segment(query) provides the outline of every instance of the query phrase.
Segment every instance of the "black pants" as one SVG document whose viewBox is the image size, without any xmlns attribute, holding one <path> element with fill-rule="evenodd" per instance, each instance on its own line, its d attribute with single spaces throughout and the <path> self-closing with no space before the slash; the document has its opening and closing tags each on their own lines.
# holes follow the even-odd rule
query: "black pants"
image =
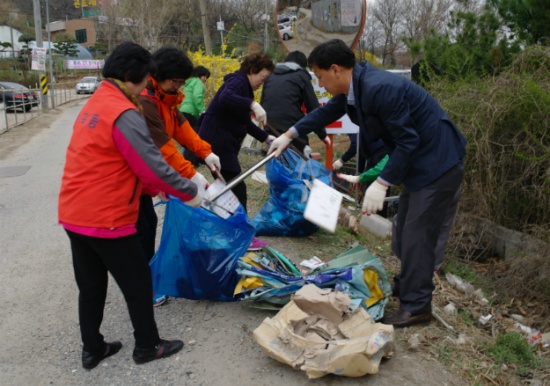
<svg viewBox="0 0 550 386">
<path fill-rule="evenodd" d="M 144 250 L 147 261 L 150 261 L 153 257 L 155 253 L 155 245 L 156 231 L 158 222 L 158 218 L 154 209 L 153 198 L 148 195 L 142 195 L 140 198 L 140 205 L 138 219 L 136 224 L 137 234 L 139 240 Z"/>
<path fill-rule="evenodd" d="M 108 284 L 108 271 L 113 276 L 124 296 L 134 330 L 135 346 L 142 348 L 151 348 L 158 344 L 160 340 L 154 316 L 153 306 L 151 301 L 152 291 L 151 273 L 141 245 L 136 235 L 113 239 L 105 239 L 86 236 L 67 231 L 70 240 L 73 259 L 73 264 L 76 281 L 79 289 L 79 318 L 83 350 L 90 352 L 98 352 L 104 350 L 104 336 L 99 332 L 103 317 Z"/>
<path fill-rule="evenodd" d="M 432 293 L 435 287 L 432 280 L 436 258 L 439 250 L 445 246 L 440 244 L 443 237 L 446 243 L 445 233 L 449 232 L 449 228 L 456 213 L 457 200 L 464 173 L 464 167 L 462 161 L 420 191 L 412 192 L 405 188 L 399 198 L 399 207 L 396 217 L 395 231 L 392 235 L 392 248 L 401 261 L 401 272 L 394 277 L 395 286 L 398 291 L 402 310 L 417 313 L 431 312 Z"/>
<path fill-rule="evenodd" d="M 231 189 L 243 207 L 246 213 L 247 209 L 247 189 L 246 185 L 243 180 L 243 182 L 241 182 Z M 232 172 L 228 171 L 222 169 L 220 172 L 227 184 L 233 179 L 241 173 Z M 215 173 L 211 173 L 214 178 L 217 178 L 217 175 Z"/>
<path fill-rule="evenodd" d="M 182 152 L 183 156 L 194 165 L 195 169 L 197 167 L 201 160 L 192 152 L 189 150 L 183 147 Z M 186 118 L 188 121 L 190 125 L 195 131 L 196 132 L 198 132 L 197 121 L 197 119 L 192 115 L 188 113 L 184 112 L 183 113 L 183 114 Z"/>
</svg>

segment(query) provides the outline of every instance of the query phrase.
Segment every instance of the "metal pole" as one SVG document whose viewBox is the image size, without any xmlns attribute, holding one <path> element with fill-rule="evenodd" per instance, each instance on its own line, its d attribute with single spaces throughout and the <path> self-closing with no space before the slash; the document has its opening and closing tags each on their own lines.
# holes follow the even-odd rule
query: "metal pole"
<svg viewBox="0 0 550 386">
<path fill-rule="evenodd" d="M 41 0 L 33 0 L 34 21 L 35 25 L 35 34 L 36 46 L 39 48 L 43 48 L 42 32 L 41 25 L 40 1 Z M 45 111 L 48 109 L 48 102 L 47 95 L 42 94 L 41 90 L 41 98 L 42 110 Z M 38 71 L 38 76 L 41 80 L 42 71 Z"/>
<path fill-rule="evenodd" d="M 220 29 L 221 40 L 221 44 L 222 56 L 223 58 L 225 51 L 224 46 L 223 29 Z M 220 14 L 220 22 L 222 21 L 221 16 Z"/>
<path fill-rule="evenodd" d="M 49 62 L 49 69 L 50 85 L 49 89 L 51 101 L 51 108 L 55 110 L 55 97 L 54 93 L 55 93 L 54 87 L 55 80 L 54 82 L 53 67 L 52 49 L 51 34 L 49 16 L 49 0 L 46 0 L 46 14 L 47 32 L 49 48 L 48 52 Z"/>
<path fill-rule="evenodd" d="M 12 11 L 8 11 L 10 32 L 11 44 L 11 57 L 13 62 L 16 63 L 15 58 L 15 49 L 13 36 L 12 19 Z"/>
<path fill-rule="evenodd" d="M 264 52 L 267 52 L 269 47 L 268 34 L 268 23 L 269 19 L 267 11 L 268 7 L 268 3 L 267 0 L 265 1 L 264 18 L 264 24 L 265 22 L 264 31 Z"/>
</svg>

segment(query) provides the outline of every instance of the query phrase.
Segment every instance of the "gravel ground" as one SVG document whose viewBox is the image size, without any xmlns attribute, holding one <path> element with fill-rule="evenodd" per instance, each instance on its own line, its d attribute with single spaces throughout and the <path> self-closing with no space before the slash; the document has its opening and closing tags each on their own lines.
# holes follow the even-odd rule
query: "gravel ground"
<svg viewBox="0 0 550 386">
<path fill-rule="evenodd" d="M 305 374 L 268 358 L 252 338 L 252 332 L 264 319 L 275 314 L 253 309 L 243 302 L 219 302 L 172 299 L 165 305 L 156 309 L 156 319 L 162 337 L 168 339 L 184 339 L 185 348 L 173 357 L 138 366 L 131 359 L 133 344 L 132 329 L 124 300 L 115 283 L 111 279 L 102 331 L 108 341 L 118 339 L 124 344 L 121 352 L 103 362 L 93 371 L 85 371 L 80 364 L 81 347 L 77 313 L 77 291 L 73 276 L 68 238 L 57 223 L 57 198 L 65 153 L 73 122 L 83 102 L 79 101 L 43 116 L 0 136 L 0 225 L 1 265 L 0 275 L 4 304 L 0 311 L 0 375 L 0 384 L 9 385 L 272 385 L 330 384 L 357 385 L 367 382 L 371 385 L 460 385 L 464 382 L 422 351 L 407 351 L 404 332 L 397 331 L 397 349 L 394 358 L 382 362 L 379 374 L 353 379 L 330 375 L 318 380 L 308 380 Z M 264 238 L 276 249 L 290 257 L 298 253 L 299 246 L 317 242 L 313 239 Z M 422 334 L 422 328 L 413 326 L 414 331 Z"/>
</svg>

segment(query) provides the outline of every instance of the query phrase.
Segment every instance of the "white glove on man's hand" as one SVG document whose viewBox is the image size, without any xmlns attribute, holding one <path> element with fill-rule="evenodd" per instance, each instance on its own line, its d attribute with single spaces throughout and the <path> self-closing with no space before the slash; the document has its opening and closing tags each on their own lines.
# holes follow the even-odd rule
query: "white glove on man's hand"
<svg viewBox="0 0 550 386">
<path fill-rule="evenodd" d="M 184 201 L 184 204 L 196 208 L 200 206 L 202 202 L 203 199 L 201 194 L 197 192 L 197 194 L 192 200 L 188 201 Z"/>
<path fill-rule="evenodd" d="M 203 195 L 204 197 L 207 187 L 208 189 L 209 183 L 207 180 L 201 173 L 197 172 L 196 173 L 191 179 L 191 181 L 195 183 L 197 186 L 198 190 L 198 194 Z"/>
<path fill-rule="evenodd" d="M 268 155 L 272 153 L 274 153 L 276 157 L 280 156 L 285 149 L 289 146 L 293 139 L 289 137 L 284 134 L 282 134 L 277 138 L 273 141 L 268 151 Z"/>
<path fill-rule="evenodd" d="M 275 140 L 276 138 L 276 137 L 272 135 L 268 135 L 268 137 L 264 143 L 269 144 Z"/>
<path fill-rule="evenodd" d="M 313 151 L 311 147 L 307 145 L 304 148 L 303 153 L 306 158 L 309 159 L 311 158 L 311 155 Z"/>
<path fill-rule="evenodd" d="M 338 173 L 335 175 L 339 178 L 349 182 L 353 184 L 355 184 L 359 183 L 360 177 L 361 176 L 356 176 Z"/>
<path fill-rule="evenodd" d="M 362 209 L 362 214 L 366 214 L 370 215 L 382 210 L 386 194 L 388 187 L 382 184 L 375 180 L 366 190 L 363 204 Z"/>
<path fill-rule="evenodd" d="M 212 171 L 221 170 L 221 166 L 219 157 L 215 154 L 214 153 L 210 153 L 204 160 L 206 164 Z"/>
<path fill-rule="evenodd" d="M 252 112 L 252 120 L 253 120 L 255 124 L 259 125 L 259 123 L 266 124 L 266 117 L 267 119 L 266 113 L 262 106 L 258 103 L 254 101 L 253 101 L 250 107 L 250 108 Z"/>
<path fill-rule="evenodd" d="M 330 147 L 331 143 L 330 137 L 327 135 L 323 141 L 325 143 L 326 147 Z"/>
<path fill-rule="evenodd" d="M 332 166 L 333 170 L 339 170 L 343 165 L 344 164 L 342 160 L 340 159 L 336 159 L 338 160 L 334 161 Z"/>
</svg>

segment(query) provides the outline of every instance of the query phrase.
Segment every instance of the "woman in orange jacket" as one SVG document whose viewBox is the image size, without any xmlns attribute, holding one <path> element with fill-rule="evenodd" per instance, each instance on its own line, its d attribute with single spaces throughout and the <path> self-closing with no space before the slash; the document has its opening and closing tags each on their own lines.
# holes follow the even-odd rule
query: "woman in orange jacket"
<svg viewBox="0 0 550 386">
<path fill-rule="evenodd" d="M 149 78 L 146 87 L 139 96 L 139 100 L 143 107 L 145 119 L 154 142 L 159 148 L 165 159 L 182 177 L 189 178 L 199 186 L 199 190 L 203 193 L 209 183 L 202 174 L 196 171 L 193 165 L 176 147 L 174 140 L 204 161 L 212 171 L 221 170 L 219 158 L 212 151 L 211 145 L 201 139 L 178 108 L 184 98 L 179 89 L 191 75 L 193 70 L 193 64 L 184 52 L 174 47 L 166 46 L 154 52 L 152 58 L 156 69 Z M 149 260 L 154 256 L 156 232 L 158 220 L 155 212 L 152 198 L 157 192 L 144 193 L 140 199 L 140 212 L 137 225 L 138 235 Z M 155 294 L 153 301 L 155 306 L 161 305 L 167 300 L 163 294 Z"/>
</svg>

